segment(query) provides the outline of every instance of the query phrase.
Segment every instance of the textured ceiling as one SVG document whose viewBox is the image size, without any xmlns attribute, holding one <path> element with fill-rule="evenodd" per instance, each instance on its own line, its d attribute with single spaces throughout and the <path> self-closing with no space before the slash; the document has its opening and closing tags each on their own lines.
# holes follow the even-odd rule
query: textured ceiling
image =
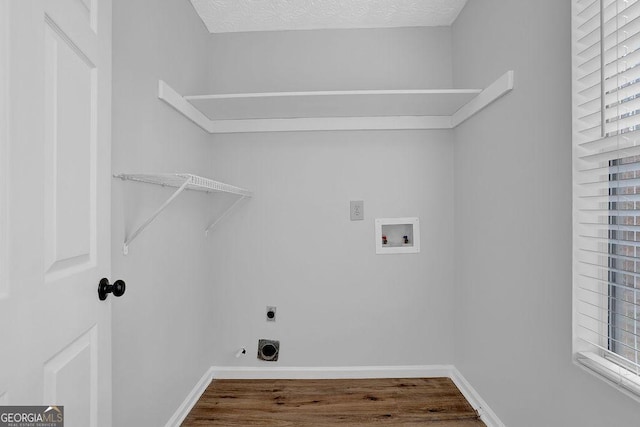
<svg viewBox="0 0 640 427">
<path fill-rule="evenodd" d="M 447 26 L 452 24 L 467 0 L 190 0 L 211 33 L 259 31 L 360 28 L 378 28 L 420 26 Z"/>
</svg>

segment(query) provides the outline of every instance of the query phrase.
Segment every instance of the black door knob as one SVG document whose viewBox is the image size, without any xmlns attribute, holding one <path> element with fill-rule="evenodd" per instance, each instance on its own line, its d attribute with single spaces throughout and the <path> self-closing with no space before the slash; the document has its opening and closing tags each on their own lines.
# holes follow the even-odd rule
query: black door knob
<svg viewBox="0 0 640 427">
<path fill-rule="evenodd" d="M 99 283 L 98 287 L 98 291 L 99 299 L 102 301 L 106 299 L 108 294 L 112 292 L 115 297 L 119 297 L 124 294 L 126 289 L 126 283 L 122 280 L 115 280 L 114 284 L 110 284 L 108 278 L 102 278 Z"/>
</svg>

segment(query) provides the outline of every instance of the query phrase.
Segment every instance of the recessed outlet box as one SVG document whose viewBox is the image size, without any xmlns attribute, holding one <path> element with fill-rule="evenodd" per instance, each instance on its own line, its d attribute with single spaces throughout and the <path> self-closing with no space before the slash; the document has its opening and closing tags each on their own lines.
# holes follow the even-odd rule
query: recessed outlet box
<svg viewBox="0 0 640 427">
<path fill-rule="evenodd" d="M 276 318 L 276 307 L 274 306 L 268 306 L 266 309 L 266 320 L 271 322 L 275 322 Z"/>
<path fill-rule="evenodd" d="M 409 217 L 405 218 L 379 218 L 375 220 L 376 254 L 397 254 L 416 253 L 420 252 L 420 234 L 419 219 L 416 217 Z"/>
<path fill-rule="evenodd" d="M 276 340 L 263 339 L 259 339 L 258 346 L 258 352 L 257 357 L 259 360 L 270 361 L 278 361 L 280 343 Z"/>
</svg>

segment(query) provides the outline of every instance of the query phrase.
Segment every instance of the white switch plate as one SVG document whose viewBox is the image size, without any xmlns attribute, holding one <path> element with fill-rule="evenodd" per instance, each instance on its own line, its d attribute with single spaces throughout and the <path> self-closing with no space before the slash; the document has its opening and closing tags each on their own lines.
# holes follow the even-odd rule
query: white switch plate
<svg viewBox="0 0 640 427">
<path fill-rule="evenodd" d="M 362 201 L 350 201 L 350 217 L 351 221 L 364 220 L 364 202 Z"/>
</svg>

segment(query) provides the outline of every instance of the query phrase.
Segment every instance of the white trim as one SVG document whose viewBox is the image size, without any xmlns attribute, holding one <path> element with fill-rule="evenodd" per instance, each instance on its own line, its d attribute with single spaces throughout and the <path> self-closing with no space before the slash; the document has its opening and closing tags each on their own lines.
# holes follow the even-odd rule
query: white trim
<svg viewBox="0 0 640 427">
<path fill-rule="evenodd" d="M 212 380 L 214 367 L 210 367 L 205 373 L 175 412 L 166 424 L 165 427 L 179 427 L 202 395 Z"/>
<path fill-rule="evenodd" d="M 213 378 L 220 379 L 351 379 L 374 378 L 396 378 L 449 377 L 454 366 L 448 365 L 420 365 L 416 366 L 367 366 L 345 367 L 212 367 Z"/>
<path fill-rule="evenodd" d="M 579 352 L 574 355 L 573 363 L 581 369 L 585 371 L 619 391 L 638 402 L 640 402 L 640 377 L 617 364 L 610 361 L 592 352 Z"/>
<path fill-rule="evenodd" d="M 208 127 L 210 133 L 241 133 L 274 132 L 315 131 L 375 130 L 413 130 L 436 129 L 450 129 L 450 116 L 381 116 L 379 117 L 327 117 L 271 119 L 210 120 Z"/>
<path fill-rule="evenodd" d="M 9 0 L 0 0 L 0 116 L 0 299 L 7 297 L 9 293 L 8 274 L 9 263 L 8 259 L 9 255 L 8 244 L 9 240 L 8 229 L 9 231 L 8 220 L 9 175 L 8 170 L 9 144 L 10 136 L 9 132 L 10 88 L 9 84 L 10 76 L 9 68 L 10 54 L 9 37 L 10 39 Z"/>
<path fill-rule="evenodd" d="M 213 133 L 211 126 L 211 120 L 204 115 L 201 111 L 197 109 L 165 82 L 159 79 L 158 90 L 158 97 L 204 130 L 210 133 Z"/>
<path fill-rule="evenodd" d="M 271 98 L 294 97 L 321 96 L 352 96 L 375 95 L 383 96 L 386 95 L 427 95 L 450 94 L 478 94 L 483 91 L 479 89 L 413 89 L 409 90 L 360 90 L 338 91 L 311 91 L 289 92 L 270 92 L 248 93 L 215 94 L 199 95 L 186 95 L 183 99 L 190 100 L 216 100 L 239 99 Z"/>
<path fill-rule="evenodd" d="M 447 377 L 451 379 L 474 409 L 478 412 L 481 420 L 489 427 L 506 427 L 478 393 L 453 365 L 409 365 L 407 366 L 367 366 L 345 367 L 244 367 L 212 366 L 198 382 L 168 422 L 165 427 L 176 427 L 180 425 L 213 379 L 350 379 L 373 378 L 426 378 Z"/>
<path fill-rule="evenodd" d="M 451 366 L 450 378 L 475 410 L 478 411 L 481 420 L 489 427 L 505 427 L 505 425 L 482 398 L 479 394 L 454 366 Z"/>
<path fill-rule="evenodd" d="M 514 86 L 514 71 L 508 71 L 484 90 L 476 97 L 462 107 L 455 113 L 451 117 L 451 128 L 454 128 L 512 90 Z"/>
</svg>

